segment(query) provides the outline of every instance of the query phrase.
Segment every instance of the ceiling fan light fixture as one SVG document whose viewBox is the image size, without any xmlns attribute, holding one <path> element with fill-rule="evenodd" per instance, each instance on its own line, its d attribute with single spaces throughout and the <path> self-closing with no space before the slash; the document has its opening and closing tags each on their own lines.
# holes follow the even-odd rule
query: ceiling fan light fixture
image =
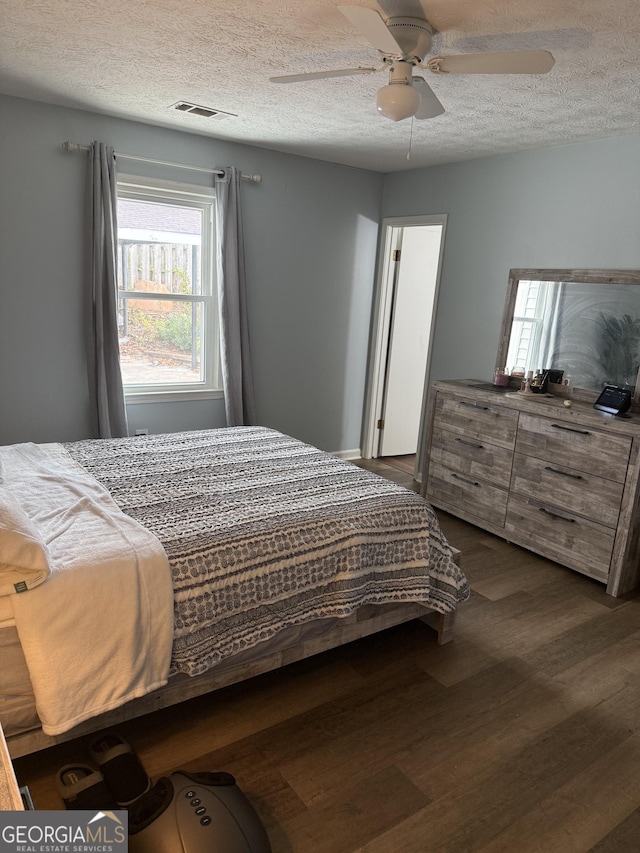
<svg viewBox="0 0 640 853">
<path fill-rule="evenodd" d="M 378 113 L 394 121 L 399 121 L 414 116 L 419 109 L 421 100 L 419 92 L 409 83 L 394 83 L 382 87 L 376 94 L 376 106 Z"/>
<path fill-rule="evenodd" d="M 378 91 L 376 98 L 376 107 L 379 114 L 396 122 L 413 117 L 419 120 L 434 118 L 443 114 L 446 110 L 422 75 L 413 73 L 416 67 L 441 75 L 456 74 L 543 74 L 550 71 L 555 61 L 552 54 L 545 50 L 522 50 L 432 57 L 424 63 L 425 57 L 431 52 L 434 29 L 426 19 L 411 17 L 392 17 L 385 20 L 377 10 L 359 5 L 339 5 L 338 8 L 377 50 L 382 60 L 382 67 L 389 70 L 389 84 Z M 358 67 L 271 77 L 270 81 L 286 83 L 375 72 L 382 68 Z"/>
</svg>

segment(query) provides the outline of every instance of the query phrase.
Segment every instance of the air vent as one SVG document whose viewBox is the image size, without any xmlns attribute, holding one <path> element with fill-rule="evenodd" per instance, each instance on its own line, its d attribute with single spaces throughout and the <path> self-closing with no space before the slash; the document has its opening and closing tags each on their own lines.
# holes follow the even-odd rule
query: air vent
<svg viewBox="0 0 640 853">
<path fill-rule="evenodd" d="M 220 120 L 229 117 L 237 117 L 236 114 L 226 112 L 184 101 L 180 101 L 168 107 L 171 109 L 207 118 Z"/>
</svg>

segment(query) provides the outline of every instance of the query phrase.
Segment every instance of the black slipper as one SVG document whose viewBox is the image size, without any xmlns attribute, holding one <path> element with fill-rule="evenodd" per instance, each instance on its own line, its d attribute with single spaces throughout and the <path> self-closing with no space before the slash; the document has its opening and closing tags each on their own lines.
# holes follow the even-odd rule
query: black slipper
<svg viewBox="0 0 640 853">
<path fill-rule="evenodd" d="M 91 757 L 100 769 L 118 805 L 125 808 L 149 790 L 151 786 L 151 781 L 139 758 L 132 750 L 128 743 L 114 732 L 105 732 L 90 745 L 89 749 Z"/>
<path fill-rule="evenodd" d="M 74 810 L 112 810 L 118 807 L 113 795 L 104 778 L 103 774 L 87 764 L 77 763 L 63 766 L 58 772 L 56 778 L 56 787 L 67 809 Z"/>
</svg>

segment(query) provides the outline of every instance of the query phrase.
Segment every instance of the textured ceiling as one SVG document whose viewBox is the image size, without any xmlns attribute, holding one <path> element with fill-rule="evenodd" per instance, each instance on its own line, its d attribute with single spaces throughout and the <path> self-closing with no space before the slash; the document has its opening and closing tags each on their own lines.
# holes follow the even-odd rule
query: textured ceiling
<svg viewBox="0 0 640 853">
<path fill-rule="evenodd" d="M 637 0 L 425 0 L 352 1 L 378 10 L 384 18 L 400 15 L 426 17 L 436 30 L 431 55 L 526 49 L 550 49 L 557 62 L 550 73 L 542 76 L 438 75 L 421 71 L 447 111 L 431 120 L 393 122 L 376 114 L 375 91 L 387 83 L 387 72 L 283 85 L 269 83 L 269 76 L 378 64 L 378 53 L 337 9 L 338 0 L 149 0 L 0 0 L 0 91 L 6 94 L 84 109 L 374 170 L 388 172 L 520 150 L 637 132 L 640 113 L 640 7 Z M 167 107 L 183 99 L 237 115 L 219 121 L 171 111 Z"/>
</svg>

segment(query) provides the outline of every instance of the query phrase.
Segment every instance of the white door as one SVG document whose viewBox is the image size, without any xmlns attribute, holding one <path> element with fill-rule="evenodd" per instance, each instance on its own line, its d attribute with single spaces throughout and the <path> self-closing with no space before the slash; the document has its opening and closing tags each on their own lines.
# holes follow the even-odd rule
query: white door
<svg viewBox="0 0 640 853">
<path fill-rule="evenodd" d="M 447 216 L 442 214 L 384 219 L 383 224 L 374 312 L 362 450 L 363 458 L 417 454 L 414 477 L 421 469 L 423 425 L 431 348 Z"/>
<path fill-rule="evenodd" d="M 382 423 L 379 456 L 394 456 L 415 454 L 418 446 L 422 406 L 438 271 L 442 230 L 442 225 L 403 227 L 398 271 L 395 280 L 388 348 L 386 377 L 383 398 Z"/>
</svg>

